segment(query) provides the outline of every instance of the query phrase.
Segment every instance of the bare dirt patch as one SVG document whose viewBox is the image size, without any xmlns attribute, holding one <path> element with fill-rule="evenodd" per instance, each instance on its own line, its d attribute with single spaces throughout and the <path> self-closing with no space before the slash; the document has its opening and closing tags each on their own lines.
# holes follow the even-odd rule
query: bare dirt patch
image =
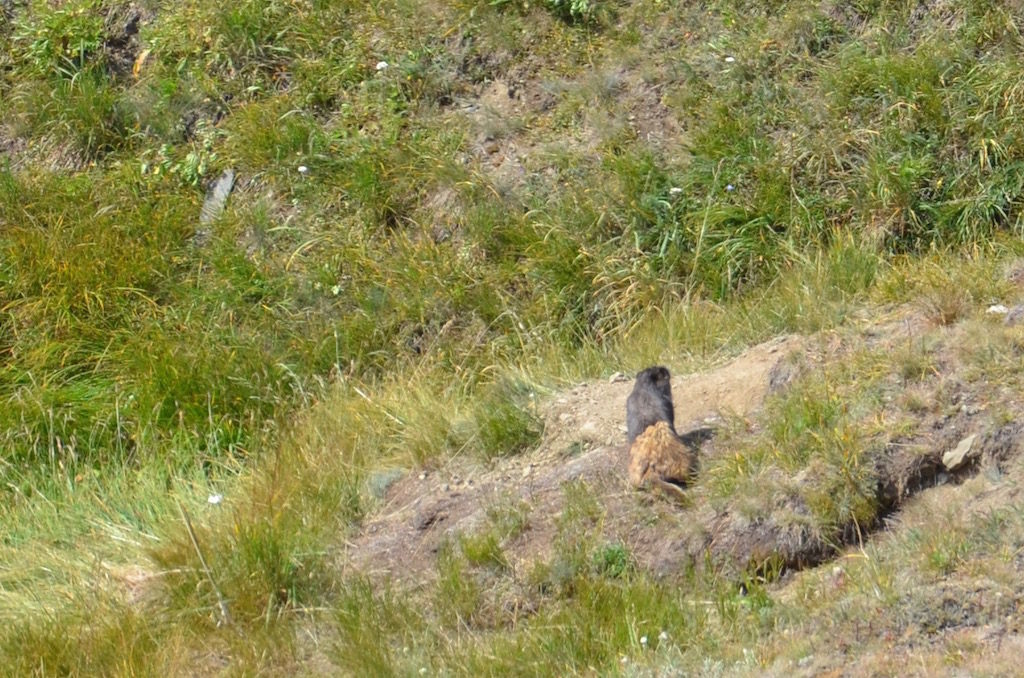
<svg viewBox="0 0 1024 678">
<path fill-rule="evenodd" d="M 588 110 L 588 127 L 605 127 L 610 135 L 617 128 L 626 127 L 630 133 L 650 147 L 657 150 L 670 150 L 673 154 L 678 153 L 684 140 L 682 127 L 675 114 L 663 101 L 664 93 L 672 84 L 665 79 L 646 78 L 634 70 L 620 68 L 604 74 L 611 96 L 608 104 Z M 598 122 L 603 117 L 605 122 Z"/>
<path fill-rule="evenodd" d="M 13 131 L 6 125 L 0 125 L 0 165 L 5 162 L 9 163 L 12 168 L 16 168 L 19 164 L 21 156 L 24 153 L 26 146 L 25 140 L 15 135 Z"/>
<path fill-rule="evenodd" d="M 139 32 L 141 25 L 153 17 L 143 15 L 143 10 L 130 3 L 123 5 L 106 8 L 103 48 L 105 52 L 110 73 L 115 76 L 123 78 L 131 73 L 140 50 Z"/>
<path fill-rule="evenodd" d="M 474 139 L 470 147 L 470 155 L 501 191 L 522 183 L 526 179 L 528 159 L 536 150 L 537 145 L 529 128 L 536 117 L 549 111 L 555 103 L 555 98 L 536 77 L 524 76 L 520 79 L 500 77 L 480 84 L 474 96 L 460 103 L 460 107 L 474 131 Z"/>
<path fill-rule="evenodd" d="M 523 183 L 532 173 L 551 178 L 556 174 L 550 159 L 570 154 L 592 154 L 601 143 L 625 133 L 641 140 L 652 149 L 678 151 L 684 139 L 682 126 L 663 100 L 664 83 L 646 79 L 636 72 L 619 68 L 582 76 L 584 81 L 545 81 L 538 73 L 520 72 L 484 82 L 477 86 L 475 95 L 461 102 L 459 107 L 475 132 L 469 155 L 501 191 Z M 575 97 L 586 96 L 592 99 L 581 112 L 580 126 L 578 132 L 552 135 L 544 132 L 559 101 L 568 91 L 578 91 Z"/>
</svg>

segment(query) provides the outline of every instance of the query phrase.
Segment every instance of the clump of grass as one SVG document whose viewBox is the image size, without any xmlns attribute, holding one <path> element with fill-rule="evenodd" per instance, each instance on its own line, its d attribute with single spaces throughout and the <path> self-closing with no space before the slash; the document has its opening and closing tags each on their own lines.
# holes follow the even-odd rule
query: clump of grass
<svg viewBox="0 0 1024 678">
<path fill-rule="evenodd" d="M 597 574 L 611 578 L 621 578 L 629 572 L 631 565 L 630 555 L 625 547 L 620 543 L 608 543 L 594 553 L 593 564 Z"/>
<path fill-rule="evenodd" d="M 329 519 L 325 515 L 323 525 L 311 530 L 301 528 L 301 519 L 286 507 L 255 512 L 240 512 L 211 526 L 180 527 L 178 533 L 151 554 L 154 561 L 174 574 L 166 579 L 165 605 L 190 611 L 198 623 L 219 625 L 227 621 L 248 624 L 260 619 L 269 620 L 277 619 L 291 609 L 312 603 L 330 595 L 331 585 L 328 579 L 324 552 L 320 548 L 322 530 L 329 529 Z M 201 552 L 210 569 L 209 574 L 199 558 Z M 195 529 L 196 543 L 192 542 L 188 529 Z M 225 601 L 229 618 L 223 615 L 221 601 Z"/>
<path fill-rule="evenodd" d="M 474 410 L 477 443 L 482 454 L 487 458 L 517 454 L 535 444 L 539 440 L 542 433 L 542 423 L 535 413 L 537 394 L 523 384 L 508 381 L 500 383 L 486 392 Z"/>
<path fill-rule="evenodd" d="M 920 415 L 930 411 L 934 406 L 932 402 L 932 395 L 926 391 L 913 389 L 908 389 L 901 397 L 900 405 L 909 412 Z"/>
<path fill-rule="evenodd" d="M 229 129 L 224 132 L 227 143 L 223 153 L 235 159 L 241 167 L 253 173 L 264 172 L 268 166 L 288 171 L 293 177 L 297 167 L 309 163 L 327 150 L 327 141 L 320 125 L 305 111 L 295 106 L 287 98 L 281 97 L 265 102 L 254 102 L 235 112 L 231 117 Z"/>
<path fill-rule="evenodd" d="M 487 509 L 487 519 L 497 532 L 501 539 L 514 539 L 529 527 L 529 517 L 532 507 L 524 500 L 516 501 L 508 500 L 493 505 Z"/>
<path fill-rule="evenodd" d="M 880 448 L 871 425 L 872 403 L 876 401 L 885 370 L 870 374 L 856 373 L 863 380 L 846 382 L 840 375 L 805 374 L 781 396 L 770 398 L 761 417 L 763 432 L 740 434 L 732 454 L 710 465 L 703 484 L 712 502 L 730 502 L 751 521 L 770 520 L 800 531 L 823 544 L 841 543 L 843 536 L 874 524 L 881 506 L 875 464 Z"/>
<path fill-rule="evenodd" d="M 895 360 L 898 367 L 898 372 L 904 382 L 920 381 L 936 372 L 933 359 L 923 345 L 910 345 L 898 351 L 895 356 Z"/>
<path fill-rule="evenodd" d="M 509 563 L 501 547 L 501 541 L 499 536 L 495 531 L 490 530 L 470 535 L 464 535 L 459 539 L 460 548 L 471 565 L 494 567 L 501 569 L 507 568 Z"/>
<path fill-rule="evenodd" d="M 954 324 L 965 316 L 971 309 L 970 300 L 964 290 L 951 287 L 946 287 L 932 291 L 921 300 L 922 307 L 929 320 L 938 325 L 946 326 Z"/>
<path fill-rule="evenodd" d="M 86 0 L 56 7 L 40 7 L 38 12 L 18 13 L 14 18 L 12 67 L 17 77 L 7 95 L 24 131 L 32 135 L 45 135 L 71 145 L 89 162 L 130 146 L 135 129 L 133 110 L 122 97 L 123 89 L 117 82 L 108 46 L 114 38 L 107 19 L 117 13 L 115 8 L 93 0 Z"/>
<path fill-rule="evenodd" d="M 440 551 L 437 562 L 439 579 L 436 589 L 435 606 L 438 614 L 445 625 L 450 627 L 470 624 L 474 616 L 480 608 L 482 601 L 482 591 L 478 582 L 467 569 L 467 564 L 452 544 L 448 544 Z"/>
<path fill-rule="evenodd" d="M 609 8 L 605 0 L 543 0 L 541 4 L 556 16 L 569 23 L 588 24 L 602 22 L 607 19 Z M 492 0 L 487 4 L 500 8 L 509 7 L 527 10 L 531 6 L 527 3 L 521 4 L 511 0 Z"/>
<path fill-rule="evenodd" d="M 948 575 L 962 565 L 966 557 L 968 544 L 963 536 L 953 531 L 937 538 L 934 542 L 922 545 L 926 568 L 939 575 Z"/>
<path fill-rule="evenodd" d="M 121 99 L 118 91 L 107 79 L 107 75 L 95 70 L 86 70 L 69 79 L 60 81 L 49 88 L 25 89 L 12 95 L 18 105 L 24 109 L 27 125 L 37 134 L 50 136 L 66 143 L 89 161 L 94 161 L 114 152 L 129 147 L 134 133 L 134 119 L 132 110 Z"/>
<path fill-rule="evenodd" d="M 363 578 L 345 582 L 334 609 L 338 639 L 332 646 L 331 658 L 339 664 L 366 675 L 384 675 L 393 671 L 399 659 L 397 652 L 399 643 L 389 642 L 390 638 L 397 636 L 402 643 L 410 643 L 412 639 L 424 632 L 425 618 L 417 614 L 404 598 L 391 590 L 375 591 L 371 583 Z"/>
<path fill-rule="evenodd" d="M 582 480 L 564 484 L 565 504 L 557 523 L 557 536 L 555 542 L 555 554 L 550 563 L 544 564 L 532 574 L 542 588 L 556 591 L 560 595 L 571 595 L 578 579 L 587 575 L 595 563 L 594 554 L 600 535 L 599 525 L 604 515 L 604 510 Z"/>
<path fill-rule="evenodd" d="M 228 85 L 234 95 L 251 95 L 264 89 L 273 89 L 277 68 L 296 56 L 296 32 L 304 12 L 291 13 L 285 3 L 273 2 L 268 4 L 245 2 L 229 7 L 222 7 L 193 2 L 181 6 L 178 10 L 167 14 L 153 30 L 153 40 L 160 47 L 158 59 L 179 72 L 199 72 L 212 89 L 218 85 Z M 216 74 L 215 79 L 206 74 Z"/>
<path fill-rule="evenodd" d="M 527 528 L 530 506 L 524 502 L 508 499 L 495 504 L 487 508 L 487 526 L 470 534 L 460 535 L 458 542 L 462 554 L 471 566 L 482 566 L 502 571 L 510 570 L 510 562 L 504 551 L 503 545 L 516 538 Z"/>
<path fill-rule="evenodd" d="M 802 384 L 803 388 L 797 387 L 780 399 L 772 413 L 766 416 L 769 426 L 769 432 L 774 443 L 792 452 L 794 461 L 798 464 L 807 460 L 812 452 L 810 447 L 820 432 L 835 429 L 843 417 L 848 406 L 828 382 L 824 380 L 811 379 L 808 383 Z"/>
<path fill-rule="evenodd" d="M 64 611 L 22 620 L 16 627 L 4 634 L 0 647 L 0 657 L 4 657 L 6 670 L 24 676 L 104 674 L 122 671 L 141 673 L 151 669 L 155 658 L 161 656 L 165 640 L 159 631 L 154 632 L 161 624 L 154 622 L 147 612 L 112 600 L 104 601 L 93 599 L 89 607 L 81 611 L 88 616 L 80 617 L 78 611 Z"/>
</svg>

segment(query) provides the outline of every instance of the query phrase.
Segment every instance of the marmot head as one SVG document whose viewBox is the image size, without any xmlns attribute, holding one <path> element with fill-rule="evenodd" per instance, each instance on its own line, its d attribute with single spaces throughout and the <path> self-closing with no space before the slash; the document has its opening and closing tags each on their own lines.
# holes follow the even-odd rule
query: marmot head
<svg viewBox="0 0 1024 678">
<path fill-rule="evenodd" d="M 669 370 L 663 366 L 652 366 L 641 371 L 637 376 L 636 380 L 637 386 L 649 384 L 655 391 L 664 396 L 667 400 L 671 401 L 671 376 Z"/>
</svg>

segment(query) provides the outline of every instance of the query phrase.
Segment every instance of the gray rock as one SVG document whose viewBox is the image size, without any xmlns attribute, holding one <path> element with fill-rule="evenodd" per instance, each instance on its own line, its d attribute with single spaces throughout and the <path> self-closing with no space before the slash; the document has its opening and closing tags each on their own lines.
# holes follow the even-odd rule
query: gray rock
<svg viewBox="0 0 1024 678">
<path fill-rule="evenodd" d="M 233 169 L 226 169 L 209 189 L 201 209 L 199 223 L 200 227 L 197 231 L 194 238 L 195 242 L 200 245 L 204 244 L 209 235 L 209 225 L 215 221 L 224 211 L 228 197 L 232 191 L 235 181 L 235 174 Z"/>
<path fill-rule="evenodd" d="M 945 467 L 952 471 L 962 465 L 973 445 L 978 435 L 973 434 L 961 440 L 955 449 L 949 451 L 943 455 L 942 462 Z"/>
<path fill-rule="evenodd" d="M 602 436 L 600 428 L 596 422 L 592 421 L 586 421 L 579 429 L 580 436 L 586 441 L 596 443 L 601 441 Z"/>
<path fill-rule="evenodd" d="M 398 469 L 387 469 L 371 474 L 368 480 L 368 487 L 370 494 L 376 498 L 381 499 L 385 497 L 388 490 L 394 483 L 403 477 L 404 472 Z"/>
</svg>

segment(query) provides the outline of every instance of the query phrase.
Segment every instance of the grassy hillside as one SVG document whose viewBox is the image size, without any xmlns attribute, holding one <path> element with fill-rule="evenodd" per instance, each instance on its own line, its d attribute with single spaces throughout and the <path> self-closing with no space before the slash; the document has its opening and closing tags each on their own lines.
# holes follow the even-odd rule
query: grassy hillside
<svg viewBox="0 0 1024 678">
<path fill-rule="evenodd" d="M 1018 255 L 1024 185 L 1020 9 L 1001 2 L 678 2 L 673 0 L 395 1 L 184 3 L 0 2 L 0 563 L 0 662 L 12 675 L 238 673 L 432 673 L 626 671 L 620 657 L 644 656 L 635 621 L 673 631 L 677 653 L 648 663 L 694 670 L 758 670 L 770 661 L 747 650 L 781 645 L 779 605 L 765 584 L 691 572 L 682 590 L 637 571 L 595 566 L 590 544 L 567 544 L 575 565 L 557 592 L 545 590 L 522 615 L 482 614 L 470 570 L 499 548 L 500 538 L 440 554 L 437 583 L 415 599 L 339 567 L 336 548 L 376 510 L 390 477 L 451 462 L 494 463 L 532 449 L 543 435 L 536 402 L 568 384 L 662 361 L 678 371 L 702 366 L 775 334 L 841 328 L 856 310 L 910 300 L 947 325 L 1013 293 L 1002 269 Z M 229 167 L 239 178 L 223 215 L 206 227 L 198 222 L 206 187 Z M 989 549 L 1019 525 L 994 526 Z M 973 550 L 965 529 L 956 564 Z M 735 454 L 761 459 L 755 443 Z M 828 615 L 796 606 L 787 615 Z"/>
</svg>

